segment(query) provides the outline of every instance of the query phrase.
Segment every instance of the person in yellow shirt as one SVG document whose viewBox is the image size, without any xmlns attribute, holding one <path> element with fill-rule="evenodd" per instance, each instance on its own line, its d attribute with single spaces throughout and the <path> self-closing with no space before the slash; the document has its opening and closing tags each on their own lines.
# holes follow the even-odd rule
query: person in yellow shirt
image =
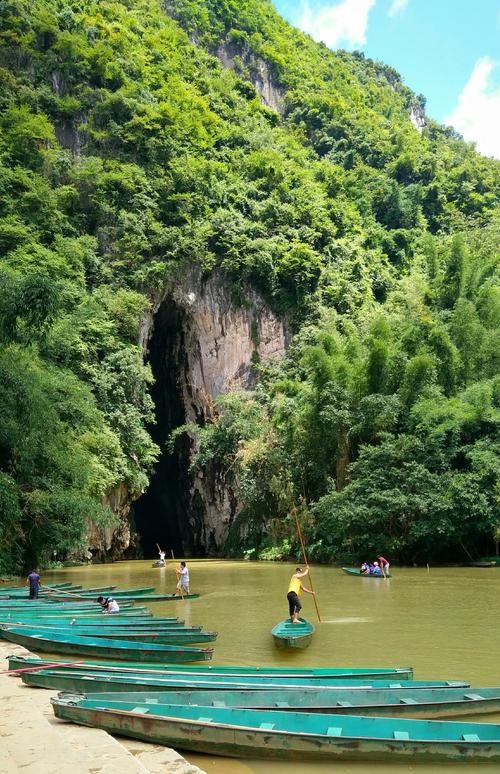
<svg viewBox="0 0 500 774">
<path fill-rule="evenodd" d="M 299 623 L 299 613 L 302 607 L 299 596 L 300 597 L 302 590 L 310 594 L 314 594 L 315 592 L 303 586 L 301 579 L 309 573 L 309 567 L 304 570 L 297 567 L 290 581 L 288 589 L 287 598 L 289 606 L 289 612 L 292 623 Z"/>
</svg>

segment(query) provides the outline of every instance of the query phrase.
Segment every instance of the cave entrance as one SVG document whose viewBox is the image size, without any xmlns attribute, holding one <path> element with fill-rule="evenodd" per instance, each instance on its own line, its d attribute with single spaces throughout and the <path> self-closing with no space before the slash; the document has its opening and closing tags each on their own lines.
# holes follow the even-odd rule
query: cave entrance
<svg viewBox="0 0 500 774">
<path fill-rule="evenodd" d="M 193 554 L 193 547 L 188 523 L 189 501 L 189 465 L 190 439 L 185 435 L 177 439 L 173 451 L 168 448 L 168 440 L 173 429 L 185 423 L 186 417 L 181 387 L 181 373 L 186 364 L 184 333 L 185 312 L 171 300 L 167 299 L 161 305 L 155 317 L 153 331 L 149 344 L 148 358 L 155 381 L 151 388 L 151 395 L 155 405 L 156 424 L 148 430 L 160 449 L 160 455 L 146 491 L 134 504 L 133 511 L 136 529 L 140 537 L 144 556 L 149 557 L 157 555 L 157 544 L 170 555 L 172 549 L 176 556 Z"/>
</svg>

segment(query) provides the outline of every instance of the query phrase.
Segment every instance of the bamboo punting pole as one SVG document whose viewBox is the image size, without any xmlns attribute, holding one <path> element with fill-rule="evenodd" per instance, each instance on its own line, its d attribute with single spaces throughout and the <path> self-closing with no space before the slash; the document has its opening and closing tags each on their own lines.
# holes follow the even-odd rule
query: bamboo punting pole
<svg viewBox="0 0 500 774">
<path fill-rule="evenodd" d="M 309 570 L 309 581 L 312 592 L 314 589 L 308 561 L 303 537 L 298 518 L 297 510 L 294 504 L 292 508 L 292 512 L 295 518 L 296 525 L 298 534 L 302 549 L 304 560 L 306 566 Z M 321 618 L 317 601 L 315 593 L 313 594 L 313 598 L 316 610 L 318 621 L 321 622 Z"/>
</svg>

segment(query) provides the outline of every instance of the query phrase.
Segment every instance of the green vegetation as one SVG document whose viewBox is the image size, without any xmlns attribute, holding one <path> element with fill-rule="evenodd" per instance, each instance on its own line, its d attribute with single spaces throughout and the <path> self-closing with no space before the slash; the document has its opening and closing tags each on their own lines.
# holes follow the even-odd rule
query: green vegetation
<svg viewBox="0 0 500 774">
<path fill-rule="evenodd" d="M 0 517 L 0 571 L 8 572 L 84 545 L 87 523 L 111 524 L 114 517 L 102 504 L 103 496 L 123 481 L 133 497 L 144 490 L 158 451 L 145 430 L 153 415 L 147 387 L 151 378 L 137 344 L 140 321 L 152 297 L 189 267 L 222 272 L 244 303 L 245 286 L 257 287 L 277 312 L 288 315 L 297 335 L 285 362 L 264 369 L 256 393 L 221 399 L 219 420 L 200 430 L 194 466 L 217 460 L 238 492 L 243 507 L 228 544 L 279 558 L 294 545 L 287 514 L 292 502 L 302 496 L 301 513 L 316 558 L 355 557 L 382 545 L 393 557 L 406 560 L 452 557 L 487 546 L 498 528 L 499 469 L 498 444 L 498 200 L 500 164 L 482 157 L 452 132 L 431 122 L 419 134 L 408 117 L 423 106 L 392 69 L 347 52 L 333 53 L 288 26 L 265 0 L 148 0 L 5 0 L 0 5 Z M 253 84 L 263 73 L 281 99 L 280 112 L 263 105 Z M 224 69 L 214 54 L 223 50 L 234 69 Z"/>
</svg>

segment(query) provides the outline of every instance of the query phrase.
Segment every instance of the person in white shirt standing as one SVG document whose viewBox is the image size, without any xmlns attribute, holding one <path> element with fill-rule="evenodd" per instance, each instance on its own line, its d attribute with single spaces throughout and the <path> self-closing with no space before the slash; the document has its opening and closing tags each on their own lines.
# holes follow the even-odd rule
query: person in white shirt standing
<svg viewBox="0 0 500 774">
<path fill-rule="evenodd" d="M 189 595 L 189 571 L 184 561 L 180 561 L 180 566 L 176 570 L 178 581 L 176 587 L 175 596 L 179 593 L 182 595 L 185 594 Z"/>
</svg>

